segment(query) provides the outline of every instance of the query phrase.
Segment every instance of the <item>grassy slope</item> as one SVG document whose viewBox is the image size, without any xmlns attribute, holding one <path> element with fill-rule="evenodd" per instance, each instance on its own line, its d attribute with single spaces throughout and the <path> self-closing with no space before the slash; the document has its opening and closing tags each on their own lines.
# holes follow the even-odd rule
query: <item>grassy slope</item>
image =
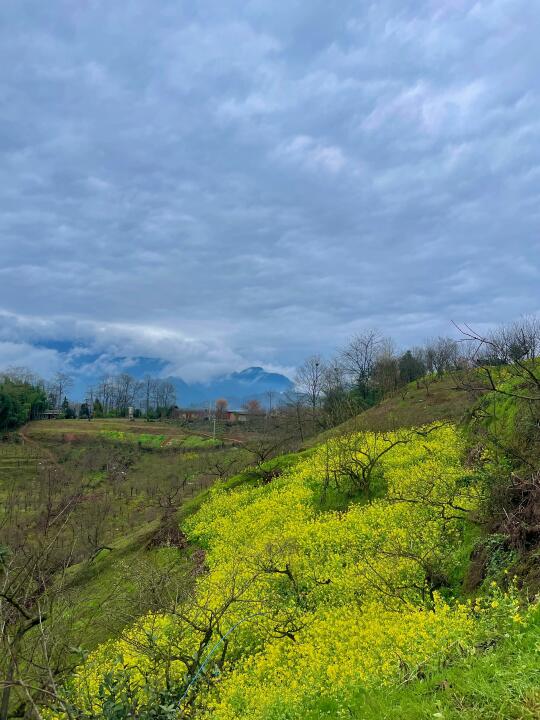
<svg viewBox="0 0 540 720">
<path fill-rule="evenodd" d="M 84 563 L 76 570 L 78 574 L 72 585 L 72 593 L 74 604 L 80 617 L 76 628 L 84 627 L 85 622 L 91 629 L 91 633 L 86 635 L 88 648 L 116 633 L 124 623 L 117 617 L 119 607 L 136 596 L 136 588 L 124 583 L 120 591 L 119 584 L 123 579 L 126 566 L 137 565 L 139 575 L 145 565 L 162 562 L 159 553 L 144 551 L 144 545 L 153 524 L 145 524 L 140 530 L 118 541 L 118 547 L 111 553 L 105 553 L 92 564 Z M 348 429 L 362 429 L 379 430 L 408 425 L 419 425 L 439 419 L 459 419 L 470 405 L 470 401 L 466 394 L 454 389 L 454 383 L 448 378 L 431 385 L 429 394 L 412 383 L 405 398 L 398 396 L 387 400 L 340 427 L 333 430 L 332 434 Z M 264 472 L 291 466 L 303 456 L 299 453 L 288 455 L 269 461 L 260 470 L 248 469 L 223 484 L 226 488 L 259 481 Z M 86 433 L 107 430 L 126 430 L 126 422 L 105 420 L 92 423 L 74 421 L 65 429 L 69 432 Z M 179 521 L 197 510 L 209 493 L 205 490 L 184 503 L 178 514 Z M 38 424 L 32 436 L 44 436 L 66 430 L 52 422 Z M 135 475 L 152 472 L 151 465 L 156 463 L 156 454 L 143 457 L 139 467 L 134 470 Z M 181 432 L 150 424 L 153 433 L 181 436 Z M 148 432 L 148 423 L 132 423 L 127 430 L 135 433 Z M 332 498 L 326 502 L 332 507 L 346 506 L 351 498 Z M 181 552 L 177 556 L 186 573 L 189 567 L 189 553 Z M 159 462 L 171 472 L 174 467 L 174 457 L 163 457 Z M 329 433 L 317 437 L 316 443 L 322 441 Z"/>
<path fill-rule="evenodd" d="M 531 720 L 540 716 L 540 686 L 537 638 L 540 631 L 540 621 L 528 633 L 509 638 L 499 646 L 469 658 L 425 680 L 416 680 L 390 692 L 383 690 L 359 696 L 350 710 L 350 717 L 367 720 L 419 720 L 436 717 L 448 720 L 501 720 L 510 719 Z M 77 620 L 77 629 L 91 628 L 87 648 L 118 632 L 124 623 L 118 620 L 116 610 L 121 603 L 137 596 L 136 577 L 149 570 L 151 565 L 157 568 L 179 562 L 180 570 L 188 575 L 190 566 L 189 551 L 144 551 L 144 545 L 152 527 L 150 523 L 116 543 L 113 553 L 104 553 L 92 563 L 73 569 L 70 591 Z M 452 380 L 448 378 L 431 385 L 429 394 L 412 384 L 405 398 L 398 396 L 387 400 L 337 429 L 319 436 L 313 443 L 320 442 L 330 435 L 345 430 L 389 430 L 397 427 L 419 425 L 441 419 L 459 420 L 472 403 L 465 393 L 456 389 Z M 198 509 L 208 490 L 185 502 L 179 513 L 180 520 Z M 259 480 L 252 471 L 246 471 L 225 483 L 230 487 Z M 288 456 L 283 462 L 284 467 L 294 462 L 296 456 Z M 133 570 L 131 583 L 125 584 L 126 571 Z M 268 469 L 283 464 L 282 459 L 271 461 Z M 96 626 L 96 613 L 108 621 Z"/>
<path fill-rule="evenodd" d="M 360 693 L 349 709 L 350 717 L 359 720 L 427 720 L 434 717 L 443 720 L 535 720 L 540 717 L 540 612 L 536 611 L 535 624 L 524 633 L 516 626 L 516 632 L 495 648 L 479 649 L 478 655 L 466 658 L 454 665 L 424 680 L 413 680 L 398 688 Z M 453 378 L 445 378 L 429 386 L 429 394 L 411 382 L 405 398 L 397 394 L 340 426 L 318 436 L 311 443 L 316 444 L 340 433 L 362 430 L 381 431 L 420 425 L 439 420 L 459 422 L 476 401 L 464 391 L 457 389 Z M 470 550 L 479 532 L 478 528 L 470 526 L 465 534 L 463 550 L 463 568 L 468 567 Z M 513 426 L 514 402 L 498 403 L 499 423 L 506 422 Z M 325 714 L 332 717 L 332 708 L 320 707 L 315 714 L 317 718 Z M 316 720 L 314 715 L 305 720 Z"/>
<path fill-rule="evenodd" d="M 158 523 L 146 523 L 136 531 L 111 544 L 112 551 L 103 550 L 94 561 L 81 563 L 70 568 L 66 577 L 65 596 L 67 609 L 63 612 L 63 622 L 75 645 L 80 645 L 86 650 L 90 650 L 100 643 L 116 635 L 139 615 L 152 607 L 155 601 L 152 585 L 160 586 L 160 592 L 167 592 L 167 586 L 175 584 L 190 586 L 192 582 L 191 570 L 192 566 L 192 549 L 163 548 L 147 549 L 145 545 Z"/>
<path fill-rule="evenodd" d="M 351 718 L 359 720 L 429 720 L 433 718 L 444 720 L 537 720 L 540 716 L 540 656 L 538 644 L 540 633 L 540 614 L 537 610 L 534 623 L 523 633 L 516 627 L 516 632 L 497 647 L 485 650 L 479 649 L 478 655 L 469 656 L 447 668 L 441 668 L 438 673 L 424 680 L 413 680 L 397 688 L 386 688 L 359 694 L 349 709 Z M 316 720 L 327 708 L 320 708 L 314 716 L 307 716 L 305 720 Z"/>
<path fill-rule="evenodd" d="M 340 425 L 315 437 L 309 441 L 309 445 L 315 445 L 333 436 L 348 432 L 368 430 L 373 431 L 388 431 L 403 427 L 419 426 L 440 420 L 449 420 L 458 422 L 474 401 L 468 393 L 456 387 L 456 380 L 449 376 L 430 384 L 428 394 L 424 387 L 417 387 L 415 382 L 409 384 L 406 389 L 406 394 L 397 394 Z"/>
<path fill-rule="evenodd" d="M 540 717 L 540 612 L 537 610 L 534 624 L 523 633 L 517 625 L 516 632 L 494 648 L 479 648 L 478 655 L 467 657 L 448 668 L 441 668 L 439 672 L 425 679 L 414 679 L 398 688 L 384 689 L 367 693 L 360 692 L 349 708 L 350 717 L 359 720 L 427 720 L 431 718 L 446 720 L 535 720 Z M 313 446 L 336 434 L 360 430 L 382 431 L 421 425 L 440 420 L 459 422 L 476 401 L 464 391 L 457 389 L 453 378 L 445 378 L 430 386 L 429 393 L 412 382 L 405 397 L 398 395 L 383 402 L 344 424 L 311 440 L 309 444 Z M 468 525 L 464 530 L 462 575 L 455 579 L 454 590 L 459 593 L 464 573 L 469 564 L 470 552 L 480 533 L 478 526 Z M 305 720 L 316 720 L 321 717 L 334 717 L 332 707 L 322 706 Z M 234 480 L 232 486 L 255 480 L 251 473 L 243 473 Z M 294 456 L 290 456 L 285 465 L 294 464 Z M 334 505 L 340 506 L 339 497 Z"/>
</svg>

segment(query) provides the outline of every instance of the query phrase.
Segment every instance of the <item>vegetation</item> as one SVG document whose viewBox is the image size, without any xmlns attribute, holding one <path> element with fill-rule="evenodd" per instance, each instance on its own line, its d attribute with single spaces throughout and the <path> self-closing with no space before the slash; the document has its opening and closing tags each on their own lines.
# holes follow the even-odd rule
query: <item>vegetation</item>
<svg viewBox="0 0 540 720">
<path fill-rule="evenodd" d="M 38 417 L 48 406 L 45 391 L 32 377 L 22 376 L 16 373 L 7 373 L 0 376 L 0 432 L 5 432 L 15 429 L 29 420 Z"/>
<path fill-rule="evenodd" d="M 284 407 L 229 437 L 194 435 L 178 425 L 102 420 L 31 424 L 5 455 L 1 489 L 9 512 L 4 516 L 0 604 L 5 677 L 0 719 L 16 714 L 53 719 L 173 718 L 277 720 L 312 718 L 464 718 L 533 720 L 540 711 L 540 664 L 538 659 L 540 522 L 540 372 L 537 327 L 529 322 L 483 337 L 466 328 L 467 352 L 442 338 L 421 350 L 397 355 L 373 334 L 356 339 L 329 369 L 316 355 L 302 368 L 304 389 Z M 339 391 L 323 382 L 343 370 L 350 375 Z M 21 463 L 17 483 L 10 483 L 10 471 Z M 330 416 L 342 424 L 327 431 Z M 375 391 L 386 398 L 371 406 Z"/>
<path fill-rule="evenodd" d="M 354 703 L 358 708 L 368 690 L 382 684 L 394 689 L 438 673 L 445 664 L 461 663 L 498 645 L 515 626 L 524 631 L 537 621 L 537 610 L 521 608 L 515 588 L 488 587 L 476 600 L 459 599 L 466 566 L 463 544 L 471 550 L 470 514 L 486 498 L 485 475 L 463 467 L 464 445 L 459 432 L 451 425 L 435 425 L 405 435 L 358 435 L 355 455 L 379 442 L 391 446 L 378 462 L 379 497 L 368 502 L 365 488 L 360 490 L 343 467 L 340 439 L 330 440 L 270 481 L 228 490 L 215 488 L 207 501 L 185 525 L 188 535 L 205 549 L 208 572 L 197 580 L 195 591 L 159 613 L 145 616 L 118 639 L 95 650 L 66 687 L 63 704 L 85 716 L 112 717 L 108 708 L 120 702 L 127 717 L 151 717 L 159 700 L 177 698 L 170 710 L 172 718 L 180 712 L 218 718 L 340 717 Z M 358 501 L 339 511 L 321 510 L 321 496 L 325 488 L 349 491 Z"/>
</svg>

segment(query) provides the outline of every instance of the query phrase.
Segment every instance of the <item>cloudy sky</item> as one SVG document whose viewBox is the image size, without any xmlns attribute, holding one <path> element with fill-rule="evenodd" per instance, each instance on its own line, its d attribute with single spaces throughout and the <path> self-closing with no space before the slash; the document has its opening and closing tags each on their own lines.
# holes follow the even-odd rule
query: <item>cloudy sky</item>
<svg viewBox="0 0 540 720">
<path fill-rule="evenodd" d="M 360 328 L 377 326 L 407 345 L 449 329 L 451 320 L 488 324 L 540 310 L 540 3 L 529 0 L 380 0 L 373 2 L 310 0 L 185 0 L 1 0 L 0 15 L 0 365 L 26 364 L 47 375 L 67 357 L 88 352 L 161 358 L 187 379 L 199 379 L 255 364 L 288 369 L 311 351 L 329 352 Z"/>
</svg>

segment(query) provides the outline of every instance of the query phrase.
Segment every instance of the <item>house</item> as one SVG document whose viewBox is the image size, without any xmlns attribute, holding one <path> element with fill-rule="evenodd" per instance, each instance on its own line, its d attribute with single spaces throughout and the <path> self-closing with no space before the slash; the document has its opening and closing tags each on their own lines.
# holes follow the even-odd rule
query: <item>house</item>
<svg viewBox="0 0 540 720">
<path fill-rule="evenodd" d="M 248 418 L 248 413 L 242 411 L 228 410 L 225 411 L 225 415 L 224 419 L 229 423 L 243 422 L 247 422 Z"/>
<path fill-rule="evenodd" d="M 63 414 L 61 409 L 53 409 L 51 410 L 47 410 L 43 411 L 39 417 L 39 419 L 57 419 Z"/>
</svg>

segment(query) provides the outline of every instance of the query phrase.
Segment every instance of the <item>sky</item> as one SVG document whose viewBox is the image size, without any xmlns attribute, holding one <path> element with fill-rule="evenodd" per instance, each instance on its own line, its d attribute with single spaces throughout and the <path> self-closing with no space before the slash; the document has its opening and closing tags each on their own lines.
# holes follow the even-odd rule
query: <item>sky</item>
<svg viewBox="0 0 540 720">
<path fill-rule="evenodd" d="M 288 373 L 311 352 L 327 355 L 357 332 L 372 327 L 392 336 L 403 347 L 452 330 L 452 320 L 485 327 L 540 311 L 540 3 L 527 0 L 380 0 L 373 2 L 310 0 L 228 0 L 191 2 L 178 0 L 1 0 L 0 19 L 0 365 L 28 365 L 45 376 L 76 361 L 106 372 L 136 356 L 159 358 L 168 372 L 199 381 L 254 365 Z"/>
</svg>

